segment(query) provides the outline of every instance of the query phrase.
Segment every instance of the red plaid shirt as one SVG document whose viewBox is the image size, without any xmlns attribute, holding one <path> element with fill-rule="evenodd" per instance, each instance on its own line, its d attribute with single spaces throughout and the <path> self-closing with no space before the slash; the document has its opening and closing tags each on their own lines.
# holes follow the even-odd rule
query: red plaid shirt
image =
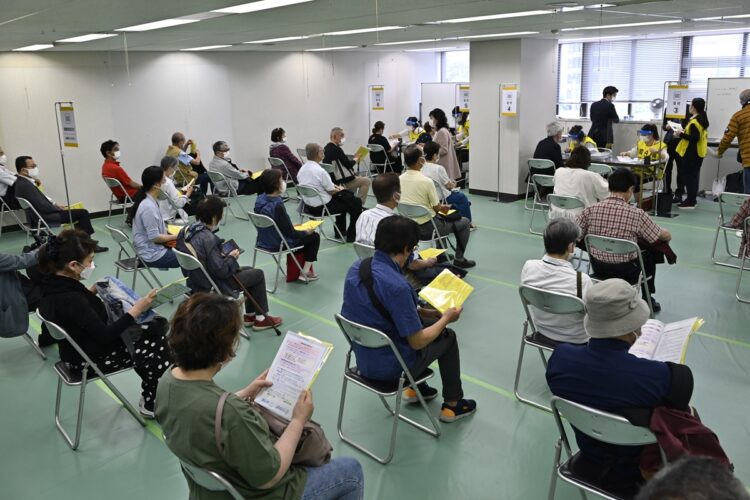
<svg viewBox="0 0 750 500">
<path fill-rule="evenodd" d="M 743 203 L 738 212 L 733 217 L 729 224 L 730 227 L 738 228 L 743 230 L 743 232 L 740 249 L 738 255 L 742 256 L 742 252 L 745 251 L 750 257 L 750 246 L 748 246 L 748 239 L 749 235 L 744 231 L 744 222 L 746 218 L 750 216 L 750 198 Z"/>
<path fill-rule="evenodd" d="M 661 230 L 642 209 L 630 205 L 620 197 L 611 196 L 604 200 L 586 208 L 578 216 L 576 220 L 582 231 L 582 235 L 590 234 L 600 236 L 630 240 L 636 243 L 640 240 L 644 240 L 649 243 L 653 243 L 657 241 Z M 607 263 L 625 263 L 637 258 L 636 253 L 619 255 L 602 252 L 595 249 L 589 249 L 591 255 L 597 260 Z"/>
</svg>

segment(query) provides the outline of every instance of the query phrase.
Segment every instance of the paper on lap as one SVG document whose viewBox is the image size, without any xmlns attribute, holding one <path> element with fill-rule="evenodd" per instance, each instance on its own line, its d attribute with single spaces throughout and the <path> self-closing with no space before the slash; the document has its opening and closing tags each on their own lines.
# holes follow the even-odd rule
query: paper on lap
<svg viewBox="0 0 750 500">
<path fill-rule="evenodd" d="M 691 335 L 703 325 L 703 320 L 698 317 L 694 317 L 680 321 L 665 324 L 657 320 L 651 319 L 646 322 L 641 329 L 641 335 L 629 350 L 631 354 L 642 358 L 660 361 L 670 361 L 676 363 L 684 363 L 688 343 Z"/>
</svg>

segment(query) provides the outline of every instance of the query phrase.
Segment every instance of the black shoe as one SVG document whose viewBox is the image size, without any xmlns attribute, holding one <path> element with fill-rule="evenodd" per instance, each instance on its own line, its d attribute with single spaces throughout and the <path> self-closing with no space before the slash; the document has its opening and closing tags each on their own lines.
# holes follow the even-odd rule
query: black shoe
<svg viewBox="0 0 750 500">
<path fill-rule="evenodd" d="M 463 269 L 467 269 L 472 268 L 476 266 L 476 262 L 471 260 L 465 259 L 455 259 L 452 264 L 456 266 Z"/>
<path fill-rule="evenodd" d="M 672 200 L 673 205 L 674 204 L 677 204 L 682 203 L 682 196 L 680 195 L 675 194 Z"/>
<path fill-rule="evenodd" d="M 651 298 L 651 303 L 652 309 L 654 313 L 657 313 L 661 311 L 661 305 L 655 299 Z"/>
<path fill-rule="evenodd" d="M 97 245 L 94 250 L 95 253 L 99 253 L 106 252 L 110 249 L 106 248 L 108 247 L 104 247 Z"/>
<path fill-rule="evenodd" d="M 686 201 L 684 201 L 679 204 L 678 203 L 678 208 L 681 209 L 695 209 L 696 205 L 695 203 L 689 203 Z"/>
</svg>

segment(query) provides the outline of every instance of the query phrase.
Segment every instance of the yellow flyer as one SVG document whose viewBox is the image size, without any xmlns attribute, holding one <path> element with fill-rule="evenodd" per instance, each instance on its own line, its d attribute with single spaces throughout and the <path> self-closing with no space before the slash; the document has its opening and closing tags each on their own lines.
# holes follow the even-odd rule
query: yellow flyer
<svg viewBox="0 0 750 500">
<path fill-rule="evenodd" d="M 473 292 L 474 288 L 448 270 L 446 269 L 427 286 L 420 291 L 419 296 L 442 313 L 452 307 L 461 307 L 471 293 Z"/>
<path fill-rule="evenodd" d="M 444 249 L 432 248 L 428 248 L 418 252 L 420 257 L 425 260 L 432 258 L 436 258 L 447 251 Z"/>
<path fill-rule="evenodd" d="M 294 227 L 296 230 L 303 231 L 313 230 L 315 229 L 322 224 L 323 224 L 323 221 L 317 220 L 308 220 L 308 221 L 302 224 L 295 225 Z"/>
</svg>

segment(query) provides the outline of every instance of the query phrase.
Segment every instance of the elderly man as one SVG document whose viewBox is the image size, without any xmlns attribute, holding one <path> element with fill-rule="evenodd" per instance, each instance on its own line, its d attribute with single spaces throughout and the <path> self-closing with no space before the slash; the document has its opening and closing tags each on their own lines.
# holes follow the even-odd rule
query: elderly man
<svg viewBox="0 0 750 500">
<path fill-rule="evenodd" d="M 561 148 L 559 144 L 562 140 L 563 126 L 557 121 L 546 124 L 547 137 L 539 142 L 536 147 L 533 158 L 538 159 L 546 159 L 551 161 L 555 164 L 555 168 L 560 168 L 564 166 Z M 536 174 L 554 175 L 554 168 L 547 171 L 535 171 Z"/>
<path fill-rule="evenodd" d="M 213 144 L 214 156 L 208 167 L 208 171 L 222 173 L 235 192 L 240 195 L 250 195 L 260 192 L 260 187 L 258 182 L 250 178 L 248 170 L 239 168 L 231 159 L 228 154 L 230 150 L 228 144 L 224 141 L 218 141 Z M 214 187 L 218 194 L 228 194 L 229 189 L 224 182 L 216 183 Z"/>
<path fill-rule="evenodd" d="M 345 134 L 342 128 L 336 127 L 331 130 L 330 137 L 330 142 L 325 146 L 323 162 L 329 164 L 333 165 L 334 169 L 332 176 L 334 182 L 354 192 L 361 200 L 363 206 L 365 205 L 370 185 L 370 179 L 366 177 L 356 175 L 353 169 L 359 160 L 359 156 L 355 155 L 353 159 L 349 159 L 341 147 L 345 141 Z"/>
<path fill-rule="evenodd" d="M 350 191 L 339 185 L 335 185 L 329 175 L 319 164 L 323 160 L 324 154 L 323 148 L 318 143 L 308 143 L 305 148 L 307 160 L 300 169 L 297 176 L 300 185 L 308 186 L 316 190 L 320 197 L 310 198 L 302 195 L 302 200 L 308 212 L 319 216 L 323 210 L 322 202 L 331 214 L 339 214 L 336 218 L 336 225 L 340 234 L 345 236 L 348 243 L 354 242 L 356 238 L 356 222 L 362 211 L 362 202 Z M 350 221 L 347 229 L 346 218 L 349 213 Z"/>
<path fill-rule="evenodd" d="M 743 172 L 744 194 L 750 194 L 750 105 L 750 89 L 745 89 L 740 93 L 739 98 L 742 109 L 733 114 L 727 127 L 717 150 L 718 157 L 721 158 L 736 136 L 738 138 L 739 146 L 738 160 L 743 164 Z"/>
<path fill-rule="evenodd" d="M 179 171 L 181 174 L 178 184 L 187 183 L 194 179 L 196 179 L 203 193 L 207 193 L 208 186 L 211 182 L 202 163 L 200 152 L 192 139 L 187 140 L 182 132 L 175 132 L 171 138 L 171 144 L 167 149 L 165 155 L 177 158 L 179 162 Z"/>
</svg>

